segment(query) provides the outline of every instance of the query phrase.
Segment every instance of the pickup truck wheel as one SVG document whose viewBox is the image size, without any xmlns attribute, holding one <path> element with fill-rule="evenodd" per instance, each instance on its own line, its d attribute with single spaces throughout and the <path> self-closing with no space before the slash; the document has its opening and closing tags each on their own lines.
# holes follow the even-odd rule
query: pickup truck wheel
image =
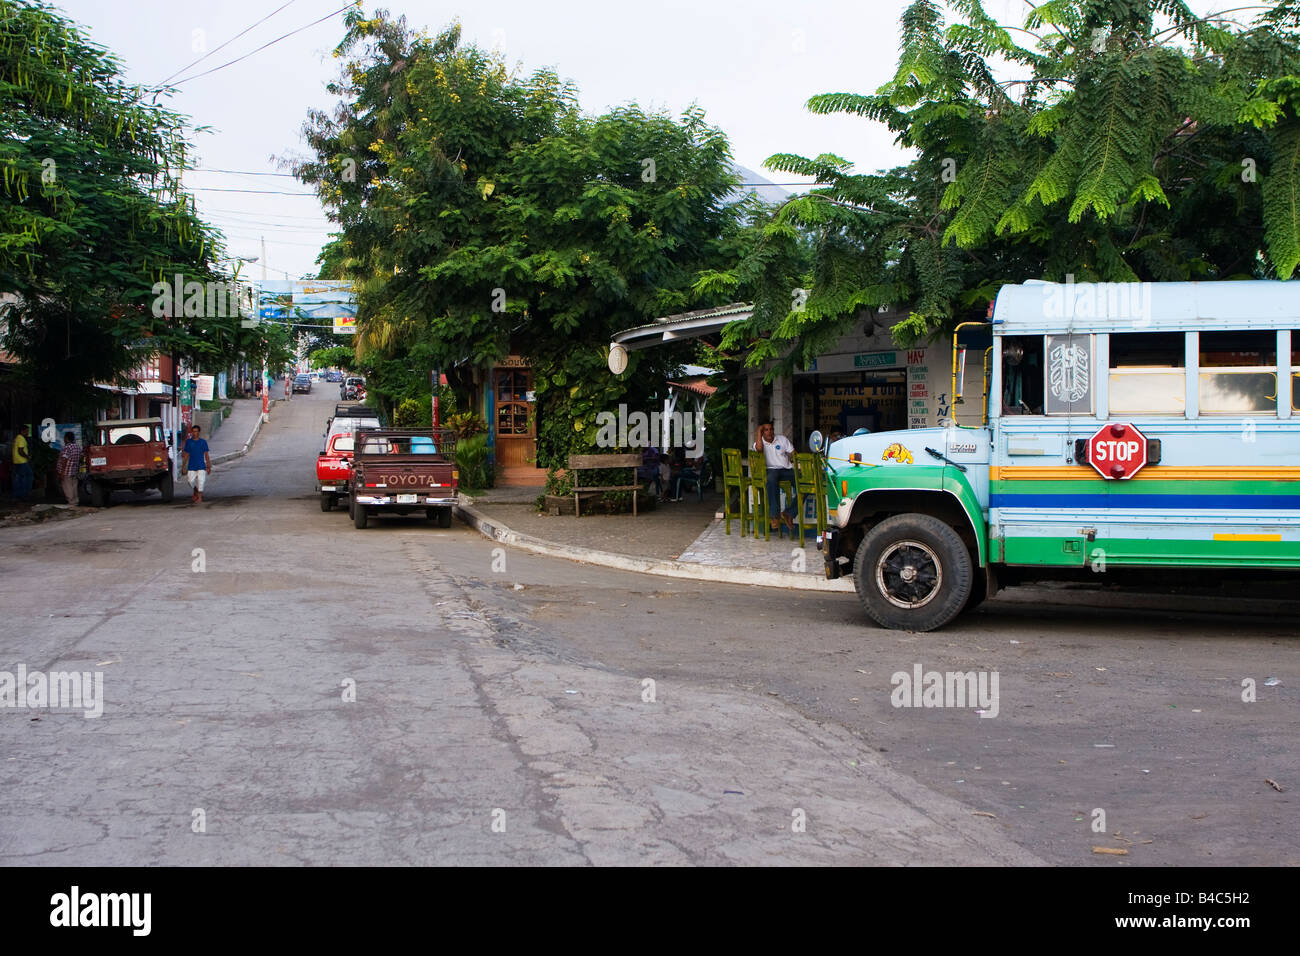
<svg viewBox="0 0 1300 956">
<path fill-rule="evenodd" d="M 973 580 L 971 555 L 957 532 L 939 519 L 921 513 L 892 516 L 876 525 L 861 543 L 855 561 L 854 584 L 867 615 L 884 628 L 928 632 L 941 627 L 963 611 L 971 595 Z"/>
<path fill-rule="evenodd" d="M 448 507 L 438 509 L 438 524 L 439 528 L 446 529 L 450 528 L 452 523 L 452 508 Z"/>
<path fill-rule="evenodd" d="M 320 495 L 320 505 L 322 513 L 331 511 L 334 506 L 335 501 L 335 497 L 329 493 L 323 491 Z"/>
<path fill-rule="evenodd" d="M 90 506 L 92 499 L 92 494 L 91 483 L 89 479 L 81 479 L 78 484 L 78 504 L 82 506 Z"/>
<path fill-rule="evenodd" d="M 365 506 L 354 503 L 352 507 L 354 526 L 357 529 L 365 529 L 367 526 L 367 511 Z"/>
<path fill-rule="evenodd" d="M 93 480 L 89 482 L 90 490 L 89 498 L 91 506 L 97 508 L 104 508 L 108 507 L 111 493 L 106 485 L 102 482 Z"/>
<path fill-rule="evenodd" d="M 160 478 L 157 486 L 163 502 L 168 504 L 174 500 L 174 480 L 172 474 L 168 473 Z"/>
</svg>

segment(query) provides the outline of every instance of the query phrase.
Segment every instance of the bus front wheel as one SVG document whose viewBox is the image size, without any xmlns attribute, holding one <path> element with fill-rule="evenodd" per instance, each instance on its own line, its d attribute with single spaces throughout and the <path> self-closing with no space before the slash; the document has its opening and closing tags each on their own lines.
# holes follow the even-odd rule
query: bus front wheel
<svg viewBox="0 0 1300 956">
<path fill-rule="evenodd" d="M 886 628 L 915 631 L 930 631 L 945 625 L 962 611 L 971 595 L 973 584 L 973 564 L 970 553 L 956 530 L 937 518 L 922 514 L 904 514 L 888 518 L 876 525 L 864 538 L 857 552 L 854 570 L 854 584 L 865 611 L 875 622 Z"/>
</svg>

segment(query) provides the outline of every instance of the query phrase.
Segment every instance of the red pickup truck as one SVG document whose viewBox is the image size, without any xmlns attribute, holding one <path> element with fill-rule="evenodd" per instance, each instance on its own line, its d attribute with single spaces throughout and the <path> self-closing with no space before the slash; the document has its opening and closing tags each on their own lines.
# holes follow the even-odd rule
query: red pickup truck
<svg viewBox="0 0 1300 956">
<path fill-rule="evenodd" d="M 352 460 L 354 452 L 354 438 L 351 433 L 341 432 L 330 436 L 326 449 L 319 454 L 316 466 L 316 481 L 320 499 L 321 510 L 327 512 L 333 509 L 340 497 L 349 495 L 352 473 Z"/>
</svg>

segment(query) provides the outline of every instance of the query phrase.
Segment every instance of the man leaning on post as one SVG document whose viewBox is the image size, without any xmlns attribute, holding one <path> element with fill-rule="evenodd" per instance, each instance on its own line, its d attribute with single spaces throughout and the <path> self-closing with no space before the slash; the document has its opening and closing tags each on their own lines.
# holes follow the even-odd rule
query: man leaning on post
<svg viewBox="0 0 1300 956">
<path fill-rule="evenodd" d="M 11 445 L 12 496 L 17 500 L 25 501 L 31 492 L 34 478 L 33 469 L 30 460 L 30 450 L 28 442 L 29 426 L 20 425 Z"/>
</svg>

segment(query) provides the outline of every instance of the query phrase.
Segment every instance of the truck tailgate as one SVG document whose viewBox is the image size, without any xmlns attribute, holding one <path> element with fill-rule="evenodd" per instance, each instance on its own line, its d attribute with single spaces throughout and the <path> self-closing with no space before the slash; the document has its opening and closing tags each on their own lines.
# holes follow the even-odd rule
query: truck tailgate
<svg viewBox="0 0 1300 956">
<path fill-rule="evenodd" d="M 385 489 L 392 491 L 436 489 L 441 491 L 456 488 L 457 478 L 453 464 L 443 459 L 436 459 L 423 455 L 375 455 L 371 456 L 357 456 L 354 460 L 358 487 Z"/>
</svg>

